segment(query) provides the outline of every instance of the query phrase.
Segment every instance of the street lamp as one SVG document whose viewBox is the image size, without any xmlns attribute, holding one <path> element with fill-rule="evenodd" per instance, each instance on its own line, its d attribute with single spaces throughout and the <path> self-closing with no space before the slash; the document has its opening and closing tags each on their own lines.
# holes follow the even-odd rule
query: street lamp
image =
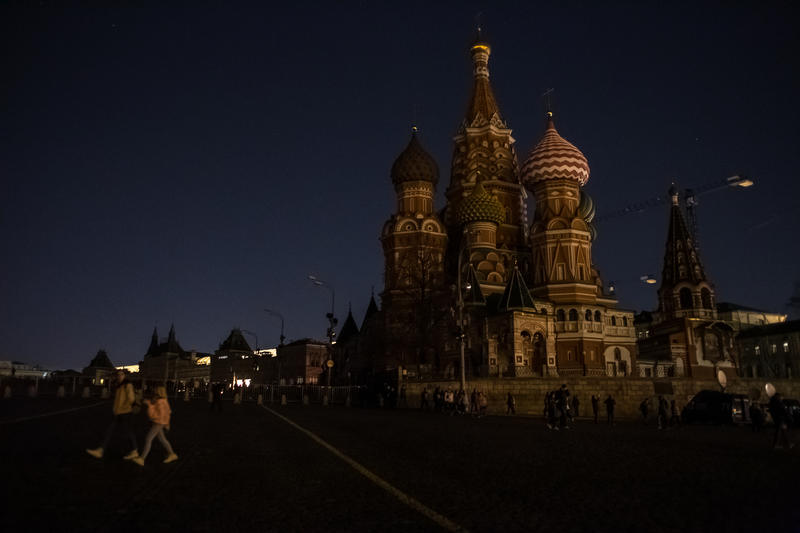
<svg viewBox="0 0 800 533">
<path fill-rule="evenodd" d="M 280 342 L 279 346 L 283 346 L 285 340 L 284 331 L 284 317 L 279 313 L 275 311 L 268 309 L 264 309 L 265 312 L 280 319 L 281 323 Z"/>
<path fill-rule="evenodd" d="M 329 359 L 326 364 L 327 368 L 327 378 L 328 396 L 330 401 L 330 386 L 333 363 L 333 347 L 334 339 L 336 335 L 335 328 L 339 321 L 334 317 L 335 307 L 335 290 L 330 284 L 310 274 L 307 278 L 316 286 L 325 288 L 331 292 L 331 311 L 325 315 L 329 322 L 329 326 L 327 331 L 327 335 L 329 340 Z"/>
<path fill-rule="evenodd" d="M 638 280 L 643 283 L 651 285 L 657 283 L 657 279 L 653 275 L 649 274 L 648 275 L 640 276 Z M 609 284 L 609 294 L 614 295 L 616 291 L 616 287 L 618 282 L 612 280 Z"/>
<path fill-rule="evenodd" d="M 278 352 L 277 356 L 278 362 L 278 387 L 282 386 L 281 385 L 281 349 L 286 338 L 283 333 L 283 323 L 284 325 L 283 315 L 271 309 L 263 309 L 266 313 L 277 317 L 281 319 L 281 329 L 280 344 L 278 344 Z M 274 401 L 274 394 L 273 396 L 274 389 L 270 385 L 270 401 Z M 275 364 L 270 362 L 270 366 L 273 370 L 275 368 Z"/>
</svg>

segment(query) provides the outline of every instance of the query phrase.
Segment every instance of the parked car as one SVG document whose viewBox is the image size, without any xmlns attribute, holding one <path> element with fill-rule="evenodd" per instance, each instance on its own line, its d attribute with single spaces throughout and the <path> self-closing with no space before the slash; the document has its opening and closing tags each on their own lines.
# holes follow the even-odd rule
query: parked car
<svg viewBox="0 0 800 533">
<path fill-rule="evenodd" d="M 696 394 L 684 408 L 682 414 L 682 418 L 685 423 L 714 423 L 719 424 L 750 423 L 749 411 L 750 401 L 746 395 L 726 393 L 712 390 L 702 390 Z"/>
</svg>

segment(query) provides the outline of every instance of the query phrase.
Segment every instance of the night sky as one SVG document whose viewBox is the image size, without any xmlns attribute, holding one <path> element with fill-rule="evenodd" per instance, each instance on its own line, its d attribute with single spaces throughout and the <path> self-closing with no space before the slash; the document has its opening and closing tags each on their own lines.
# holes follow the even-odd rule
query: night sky
<svg viewBox="0 0 800 533">
<path fill-rule="evenodd" d="M 0 36 L 3 46 L 0 86 L 0 358 L 80 370 L 103 347 L 117 364 L 140 361 L 155 325 L 164 337 L 173 322 L 183 349 L 213 352 L 234 326 L 256 332 L 261 347 L 277 345 L 281 321 L 263 312 L 268 307 L 285 315 L 287 338 L 324 337 L 331 294 L 307 281 L 313 273 L 336 288 L 336 314 L 342 323 L 350 303 L 359 325 L 374 285 L 376 296 L 383 288 L 382 225 L 396 207 L 389 168 L 407 143 L 413 123 L 441 169 L 437 208 L 443 208 L 454 136 L 471 90 L 470 44 L 478 11 L 491 47 L 490 76 L 501 110 L 514 131 L 520 164 L 544 131 L 542 92 L 552 87 L 556 127 L 587 156 L 592 173 L 587 187 L 600 215 L 665 193 L 673 180 L 683 187 L 701 186 L 739 173 L 752 177 L 757 185 L 744 190 L 721 190 L 701 197 L 698 209 L 700 256 L 721 300 L 782 312 L 800 274 L 796 229 L 799 221 L 798 11 L 787 4 L 744 7 L 712 5 L 584 7 L 576 3 L 445 3 L 303 2 L 268 8 L 254 4 L 76 9 L 13 2 L 0 8 Z M 665 205 L 600 223 L 592 255 L 606 282 L 616 280 L 621 307 L 640 310 L 656 307 L 655 287 L 637 281 L 645 273 L 660 277 L 669 208 Z"/>
</svg>

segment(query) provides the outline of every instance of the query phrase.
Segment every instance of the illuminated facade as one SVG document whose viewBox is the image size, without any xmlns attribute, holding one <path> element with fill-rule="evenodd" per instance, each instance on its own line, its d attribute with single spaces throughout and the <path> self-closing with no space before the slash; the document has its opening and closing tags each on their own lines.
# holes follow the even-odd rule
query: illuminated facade
<svg viewBox="0 0 800 533">
<path fill-rule="evenodd" d="M 470 48 L 473 67 L 473 85 L 467 111 L 456 133 L 445 208 L 437 212 L 433 202 L 440 175 L 435 160 L 422 148 L 417 131 L 391 168 L 391 177 L 397 196 L 397 210 L 385 224 L 381 236 L 385 260 L 385 281 L 378 329 L 383 343 L 374 343 L 365 358 L 376 372 L 403 367 L 411 374 L 456 376 L 460 365 L 460 335 L 463 331 L 466 371 L 473 376 L 631 375 L 636 367 L 636 345 L 632 312 L 618 308 L 614 297 L 606 293 L 590 252 L 597 233 L 592 225 L 594 204 L 583 188 L 589 178 L 589 164 L 581 152 L 557 133 L 551 112 L 547 114 L 544 133 L 520 169 L 511 128 L 499 109 L 489 77 L 490 44 L 479 37 Z M 536 200 L 531 224 L 527 212 L 528 193 Z"/>
</svg>

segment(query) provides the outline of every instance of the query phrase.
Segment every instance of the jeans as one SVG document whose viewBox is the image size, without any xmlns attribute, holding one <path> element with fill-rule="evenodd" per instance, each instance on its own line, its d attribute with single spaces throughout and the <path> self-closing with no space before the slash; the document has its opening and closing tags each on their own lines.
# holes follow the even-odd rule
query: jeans
<svg viewBox="0 0 800 533">
<path fill-rule="evenodd" d="M 107 430 L 101 447 L 105 450 L 107 449 L 117 425 L 119 424 L 123 432 L 125 433 L 131 444 L 131 450 L 136 450 L 138 449 L 135 435 L 131 427 L 131 421 L 132 413 L 127 413 L 123 414 L 115 415 Z"/>
<path fill-rule="evenodd" d="M 169 455 L 175 454 L 164 433 L 164 425 L 153 423 L 145 438 L 145 442 L 143 450 L 140 456 L 144 460 L 149 453 L 153 439 L 157 436 Z"/>
</svg>

